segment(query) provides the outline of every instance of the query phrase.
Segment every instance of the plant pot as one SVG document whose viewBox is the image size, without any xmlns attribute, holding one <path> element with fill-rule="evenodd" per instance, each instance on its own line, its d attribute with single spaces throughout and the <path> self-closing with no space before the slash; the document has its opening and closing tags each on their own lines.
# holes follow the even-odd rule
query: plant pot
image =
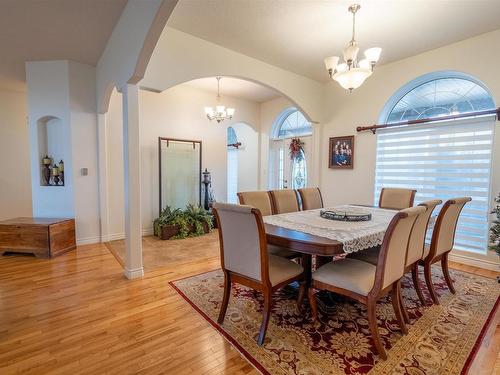
<svg viewBox="0 0 500 375">
<path fill-rule="evenodd" d="M 208 223 L 207 222 L 203 222 L 202 224 L 203 226 L 203 230 L 205 234 L 208 234 L 210 231 L 210 227 Z"/>
<path fill-rule="evenodd" d="M 162 240 L 167 240 L 175 236 L 179 233 L 180 229 L 179 226 L 173 225 L 166 225 L 164 226 L 160 226 L 159 229 L 158 237 Z"/>
</svg>

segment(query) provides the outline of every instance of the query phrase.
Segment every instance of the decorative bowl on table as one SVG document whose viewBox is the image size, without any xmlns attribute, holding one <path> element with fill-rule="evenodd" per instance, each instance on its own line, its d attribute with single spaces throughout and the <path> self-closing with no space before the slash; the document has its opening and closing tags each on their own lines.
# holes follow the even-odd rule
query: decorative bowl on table
<svg viewBox="0 0 500 375">
<path fill-rule="evenodd" d="M 356 222 L 361 221 L 368 221 L 372 219 L 372 214 L 368 211 L 363 209 L 353 208 L 331 208 L 327 209 L 320 210 L 320 217 L 331 220 Z"/>
</svg>

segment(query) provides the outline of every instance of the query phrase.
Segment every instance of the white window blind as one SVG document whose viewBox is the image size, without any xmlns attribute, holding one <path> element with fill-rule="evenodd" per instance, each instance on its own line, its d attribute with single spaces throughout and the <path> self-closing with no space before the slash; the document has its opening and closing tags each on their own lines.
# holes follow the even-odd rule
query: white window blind
<svg viewBox="0 0 500 375">
<path fill-rule="evenodd" d="M 446 200 L 454 197 L 467 196 L 472 197 L 472 201 L 466 205 L 459 220 L 455 240 L 456 249 L 486 254 L 488 242 L 488 220 L 490 189 L 490 179 L 493 137 L 495 120 L 493 116 L 475 117 L 477 118 L 437 122 L 382 130 L 377 131 L 377 149 L 375 191 L 375 204 L 378 204 L 381 188 L 386 187 L 412 188 L 417 190 L 415 204 L 432 199 Z"/>
</svg>

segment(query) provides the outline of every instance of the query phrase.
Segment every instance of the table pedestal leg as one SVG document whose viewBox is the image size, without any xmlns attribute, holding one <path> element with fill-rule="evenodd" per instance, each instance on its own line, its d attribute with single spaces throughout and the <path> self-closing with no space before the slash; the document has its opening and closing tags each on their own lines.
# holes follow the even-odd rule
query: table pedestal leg
<svg viewBox="0 0 500 375">
<path fill-rule="evenodd" d="M 312 256 L 309 254 L 302 254 L 302 262 L 301 262 L 304 269 L 306 286 L 308 289 L 311 284 L 312 276 Z"/>
</svg>

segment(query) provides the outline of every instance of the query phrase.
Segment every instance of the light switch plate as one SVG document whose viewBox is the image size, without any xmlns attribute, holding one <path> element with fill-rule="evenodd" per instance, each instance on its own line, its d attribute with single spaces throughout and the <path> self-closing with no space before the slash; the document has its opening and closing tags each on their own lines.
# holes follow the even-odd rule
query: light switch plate
<svg viewBox="0 0 500 375">
<path fill-rule="evenodd" d="M 81 168 L 81 176 L 88 176 L 88 168 Z"/>
</svg>

